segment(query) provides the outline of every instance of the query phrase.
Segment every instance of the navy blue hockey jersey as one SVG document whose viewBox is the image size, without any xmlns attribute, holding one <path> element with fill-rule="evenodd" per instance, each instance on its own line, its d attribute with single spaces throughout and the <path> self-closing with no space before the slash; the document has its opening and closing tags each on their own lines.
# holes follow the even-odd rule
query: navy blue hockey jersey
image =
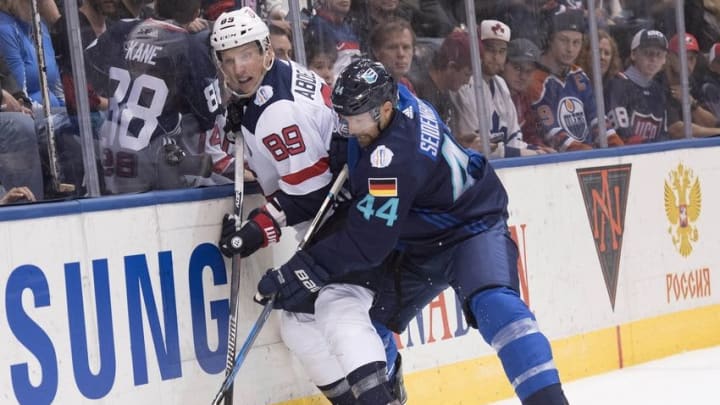
<svg viewBox="0 0 720 405">
<path fill-rule="evenodd" d="M 129 34 L 142 20 L 138 19 L 121 19 L 109 26 L 107 30 L 90 43 L 85 50 L 86 73 L 89 81 L 100 95 L 107 97 L 112 94 L 112 89 L 110 89 L 109 72 L 112 66 L 122 62 L 121 57 L 124 42 Z"/>
<path fill-rule="evenodd" d="M 216 69 L 210 58 L 208 44 L 194 38 L 183 28 L 170 22 L 148 19 L 144 21 L 136 20 L 127 20 L 115 25 L 88 47 L 89 62 L 100 88 L 105 88 L 111 104 L 107 119 L 120 126 L 122 135 L 148 139 L 156 135 L 174 133 L 179 123 L 181 113 L 192 112 L 199 121 L 201 129 L 206 130 L 213 127 L 216 115 L 221 111 L 220 97 Z"/>
<path fill-rule="evenodd" d="M 307 250 L 319 264 L 335 275 L 366 269 L 378 264 L 399 244 L 427 247 L 428 254 L 456 243 L 485 230 L 497 221 L 506 219 L 507 194 L 495 172 L 481 155 L 461 147 L 454 140 L 449 130 L 429 104 L 417 98 L 402 85 L 400 91 L 399 109 L 389 125 L 370 146 L 359 151 L 359 158 L 350 175 L 350 186 L 354 200 L 344 227 Z"/>
<path fill-rule="evenodd" d="M 622 139 L 626 145 L 655 142 L 666 140 L 667 136 L 666 102 L 664 89 L 660 83 L 651 79 L 644 79 L 633 65 L 625 72 L 619 73 L 609 81 L 605 93 L 605 104 L 607 111 L 608 122 Z"/>
<path fill-rule="evenodd" d="M 185 29 L 169 21 L 147 20 L 125 20 L 113 26 L 88 47 L 89 62 L 96 86 L 103 89 L 109 100 L 108 114 L 100 131 L 104 170 L 108 189 L 113 192 L 141 191 L 155 187 L 156 163 L 163 145 L 182 134 L 181 114 L 192 113 L 201 131 L 213 128 L 217 115 L 223 113 L 216 68 L 210 57 L 209 44 L 200 37 L 195 38 Z"/>
</svg>

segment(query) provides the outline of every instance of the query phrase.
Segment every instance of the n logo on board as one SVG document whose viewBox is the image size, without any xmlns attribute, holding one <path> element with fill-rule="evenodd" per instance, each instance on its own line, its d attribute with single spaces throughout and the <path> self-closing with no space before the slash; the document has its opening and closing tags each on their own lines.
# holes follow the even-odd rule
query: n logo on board
<svg viewBox="0 0 720 405">
<path fill-rule="evenodd" d="M 619 274 L 619 267 L 624 229 L 624 225 L 631 170 L 631 163 L 622 165 L 577 169 L 577 173 L 596 249 L 611 305 L 614 310 Z"/>
</svg>

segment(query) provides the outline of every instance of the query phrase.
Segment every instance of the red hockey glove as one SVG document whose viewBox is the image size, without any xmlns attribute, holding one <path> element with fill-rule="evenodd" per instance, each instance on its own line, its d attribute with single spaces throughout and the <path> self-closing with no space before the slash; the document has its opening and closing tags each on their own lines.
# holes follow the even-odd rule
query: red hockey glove
<svg viewBox="0 0 720 405">
<path fill-rule="evenodd" d="M 243 257 L 247 257 L 262 247 L 266 247 L 271 243 L 279 241 L 281 234 L 280 226 L 270 213 L 263 208 L 258 208 L 250 212 L 247 223 L 238 231 L 236 231 L 236 220 L 234 216 L 226 214 L 223 219 L 222 233 L 219 243 L 220 250 L 225 256 L 230 257 L 238 253 Z"/>
</svg>

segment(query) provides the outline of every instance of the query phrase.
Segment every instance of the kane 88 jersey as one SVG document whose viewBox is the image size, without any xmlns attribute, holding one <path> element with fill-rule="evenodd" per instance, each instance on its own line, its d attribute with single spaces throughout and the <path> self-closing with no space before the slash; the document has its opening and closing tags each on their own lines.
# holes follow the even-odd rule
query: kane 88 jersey
<svg viewBox="0 0 720 405">
<path fill-rule="evenodd" d="M 275 58 L 255 94 L 245 105 L 241 120 L 247 165 L 254 173 L 265 195 L 275 199 L 284 213 L 287 225 L 293 225 L 313 217 L 332 179 L 329 162 L 328 151 L 332 134 L 337 127 L 338 118 L 331 106 L 329 86 L 317 75 L 298 64 Z"/>
<path fill-rule="evenodd" d="M 108 114 L 101 130 L 101 140 L 104 173 L 108 190 L 114 193 L 139 192 L 152 189 L 183 187 L 182 175 L 166 161 L 165 146 L 177 142 L 182 132 L 181 118 L 184 113 L 193 114 L 201 131 L 213 128 L 217 115 L 222 113 L 216 68 L 210 57 L 208 45 L 191 39 L 189 31 L 171 22 L 147 19 L 143 21 L 128 20 L 99 38 L 97 42 L 89 47 L 91 61 L 96 71 L 105 72 L 104 84 L 109 100 Z M 118 47 L 119 40 L 123 41 L 122 47 Z"/>
<path fill-rule="evenodd" d="M 353 201 L 344 227 L 307 249 L 316 262 L 337 276 L 377 265 L 397 246 L 411 245 L 420 248 L 429 255 L 484 231 L 497 222 L 507 218 L 507 194 L 497 175 L 484 157 L 473 151 L 459 146 L 446 126 L 431 105 L 415 96 L 404 85 L 398 85 L 400 98 L 397 111 L 389 124 L 371 145 L 357 151 L 357 163 L 350 162 L 350 185 Z M 356 154 L 348 151 L 349 157 Z M 357 142 L 352 142 L 358 149 Z"/>
</svg>

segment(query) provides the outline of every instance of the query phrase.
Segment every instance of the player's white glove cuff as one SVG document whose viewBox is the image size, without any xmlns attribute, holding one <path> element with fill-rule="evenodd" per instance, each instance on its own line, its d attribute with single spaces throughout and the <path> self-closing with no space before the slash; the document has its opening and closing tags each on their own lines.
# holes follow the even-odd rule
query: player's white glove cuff
<svg viewBox="0 0 720 405">
<path fill-rule="evenodd" d="M 275 198 L 271 198 L 265 206 L 265 210 L 270 214 L 280 227 L 284 227 L 287 226 L 287 221 L 286 216 L 284 212 Z"/>
</svg>

